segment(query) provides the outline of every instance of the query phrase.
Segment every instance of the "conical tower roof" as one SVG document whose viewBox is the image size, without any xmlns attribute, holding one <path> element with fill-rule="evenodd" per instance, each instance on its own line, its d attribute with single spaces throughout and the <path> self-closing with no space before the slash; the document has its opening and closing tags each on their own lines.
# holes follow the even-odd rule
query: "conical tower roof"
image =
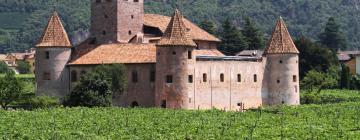
<svg viewBox="0 0 360 140">
<path fill-rule="evenodd" d="M 72 46 L 70 42 L 67 34 L 61 22 L 61 20 L 56 11 L 54 11 L 48 22 L 48 23 L 41 37 L 36 46 L 37 47 L 70 47 Z"/>
<path fill-rule="evenodd" d="M 281 16 L 277 22 L 272 35 L 270 39 L 267 47 L 265 50 L 264 54 L 298 54 L 299 52 L 294 43 L 292 39 L 284 21 L 282 18 Z"/>
<path fill-rule="evenodd" d="M 188 30 L 185 25 L 183 20 L 183 16 L 181 15 L 180 11 L 176 9 L 174 14 L 165 32 L 164 33 L 163 37 L 162 37 L 157 45 L 160 46 L 187 46 L 196 47 L 196 43 L 189 37 Z"/>
</svg>

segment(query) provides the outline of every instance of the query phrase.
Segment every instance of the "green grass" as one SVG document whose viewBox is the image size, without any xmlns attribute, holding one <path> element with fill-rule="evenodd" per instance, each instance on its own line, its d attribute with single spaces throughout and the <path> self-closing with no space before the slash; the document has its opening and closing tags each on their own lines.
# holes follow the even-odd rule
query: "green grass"
<svg viewBox="0 0 360 140">
<path fill-rule="evenodd" d="M 360 139 L 360 103 L 345 103 L 343 104 L 321 105 L 308 105 L 296 107 L 277 107 L 269 108 L 261 111 L 250 111 L 243 113 L 234 112 L 208 111 L 163 110 L 161 109 L 132 109 L 110 108 L 61 108 L 49 110 L 25 111 L 0 111 L 0 138 L 7 139 L 275 139 Z"/>
<path fill-rule="evenodd" d="M 324 90 L 320 92 L 322 93 L 306 93 L 306 91 L 303 91 L 301 94 L 301 100 L 302 104 L 330 104 L 346 102 L 360 102 L 360 91 L 356 90 Z"/>
</svg>

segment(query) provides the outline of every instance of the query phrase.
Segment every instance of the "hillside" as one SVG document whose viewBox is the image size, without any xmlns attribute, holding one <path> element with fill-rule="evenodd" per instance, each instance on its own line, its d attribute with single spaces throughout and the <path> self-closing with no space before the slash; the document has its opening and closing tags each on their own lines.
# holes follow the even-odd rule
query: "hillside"
<svg viewBox="0 0 360 140">
<path fill-rule="evenodd" d="M 343 31 L 346 35 L 351 48 L 360 48 L 360 10 L 360 0 L 323 0 L 319 1 L 309 0 L 218 0 L 145 0 L 146 4 L 145 8 L 146 12 L 170 15 L 176 6 L 183 11 L 184 15 L 196 23 L 198 23 L 205 19 L 209 19 L 214 21 L 218 24 L 226 18 L 230 18 L 240 29 L 242 25 L 244 17 L 251 17 L 258 25 L 265 34 L 265 37 L 269 35 L 277 17 L 282 16 L 287 22 L 290 31 L 294 37 L 298 37 L 302 35 L 310 37 L 317 41 L 317 36 L 320 32 L 322 27 L 330 16 L 335 17 L 342 26 Z M 67 30 L 71 36 L 75 33 L 81 33 L 89 28 L 90 11 L 89 0 L 73 1 L 75 0 L 63 0 L 56 2 L 56 0 L 0 0 L 0 53 L 8 51 L 18 51 L 26 49 L 34 45 L 37 39 L 41 34 L 47 19 L 54 6 L 58 9 L 64 21 Z"/>
</svg>

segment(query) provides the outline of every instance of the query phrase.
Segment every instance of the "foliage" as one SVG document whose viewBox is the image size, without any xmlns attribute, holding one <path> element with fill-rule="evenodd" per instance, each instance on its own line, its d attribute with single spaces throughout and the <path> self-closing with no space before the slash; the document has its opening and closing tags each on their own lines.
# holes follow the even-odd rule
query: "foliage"
<svg viewBox="0 0 360 140">
<path fill-rule="evenodd" d="M 115 94 L 121 94 L 127 89 L 125 89 L 127 86 L 126 67 L 122 64 L 113 64 L 111 65 L 101 65 L 97 67 L 94 71 L 96 72 L 94 73 L 101 73 L 105 75 L 108 82 L 111 83 L 111 89 L 114 95 Z"/>
<path fill-rule="evenodd" d="M 111 85 L 109 81 L 107 81 L 107 78 L 104 72 L 91 72 L 81 77 L 80 81 L 75 87 L 69 95 L 65 98 L 63 102 L 64 106 L 74 107 L 78 106 L 89 107 L 106 107 L 111 106 L 112 102 L 112 98 Z"/>
<path fill-rule="evenodd" d="M 241 31 L 235 26 L 233 25 L 229 19 L 226 19 L 222 24 L 222 28 L 219 33 L 218 33 L 222 42 L 219 46 L 219 50 L 223 52 L 224 54 L 229 55 L 234 55 L 239 52 L 247 48 L 248 45 L 246 39 L 243 35 Z"/>
<path fill-rule="evenodd" d="M 199 26 L 203 29 L 209 33 L 213 35 L 215 35 L 217 31 L 216 24 L 215 26 L 214 22 L 206 20 L 205 20 L 201 22 Z"/>
<path fill-rule="evenodd" d="M 9 71 L 9 69 L 6 63 L 4 62 L 0 62 L 0 73 L 7 73 L 5 72 Z"/>
<path fill-rule="evenodd" d="M 324 31 L 319 36 L 321 44 L 322 44 L 335 52 L 339 49 L 346 49 L 347 47 L 347 45 L 345 37 L 340 29 L 340 25 L 337 22 L 334 17 L 330 17 L 328 20 L 328 22 L 326 23 Z"/>
<path fill-rule="evenodd" d="M 360 75 L 354 75 L 351 77 L 350 84 L 350 89 L 355 90 L 360 90 Z"/>
<path fill-rule="evenodd" d="M 20 74 L 26 74 L 30 73 L 31 64 L 30 66 L 29 62 L 25 61 L 18 61 L 17 64 L 17 70 L 18 70 Z"/>
<path fill-rule="evenodd" d="M 336 54 L 334 53 L 330 50 L 318 44 L 313 42 L 309 39 L 304 37 L 301 37 L 301 38 L 295 41 L 295 43 L 300 52 L 301 52 L 299 56 L 300 73 L 300 79 L 303 79 L 306 73 L 307 73 L 311 70 L 315 70 L 321 72 L 326 72 L 329 70 L 330 66 L 335 66 L 339 65 L 339 63 Z"/>
<path fill-rule="evenodd" d="M 341 72 L 340 87 L 342 89 L 350 89 L 351 83 L 351 77 L 350 68 L 345 65 L 346 64 L 341 64 L 342 69 Z"/>
<path fill-rule="evenodd" d="M 243 0 L 235 0 L 231 1 L 227 0 L 166 0 L 145 0 L 145 12 L 150 13 L 169 15 L 173 12 L 175 8 L 179 8 L 184 14 L 188 18 L 198 24 L 206 19 L 220 25 L 221 21 L 228 19 L 234 20 L 234 24 L 238 27 L 242 27 L 244 20 L 238 17 L 250 17 L 259 26 L 260 30 L 268 36 L 271 32 L 276 19 L 281 15 L 286 21 L 293 37 L 307 36 L 314 40 L 318 40 L 317 35 L 322 29 L 324 23 L 326 23 L 329 17 L 334 17 L 340 21 L 350 47 L 357 48 L 360 43 L 360 15 L 358 14 L 358 8 L 360 4 L 357 0 L 343 0 L 339 1 L 327 0 L 323 1 L 303 0 L 296 0 L 292 1 L 286 0 L 267 1 L 261 0 L 253 0 L 249 1 Z M 8 51 L 22 51 L 34 46 L 45 26 L 48 18 L 55 6 L 63 20 L 66 29 L 71 38 L 75 37 L 75 33 L 81 31 L 85 31 L 89 28 L 90 18 L 90 0 L 60 0 L 62 1 L 54 0 L 0 0 L 0 21 L 5 21 L 0 23 L 0 27 L 6 30 L 11 34 L 10 39 L 5 39 L 8 41 L 0 42 L 0 52 Z"/>
<path fill-rule="evenodd" d="M 263 38 L 264 38 L 263 35 L 252 20 L 248 17 L 246 19 L 245 17 L 245 22 L 243 30 L 243 33 L 246 38 L 248 45 L 247 49 L 250 50 L 255 50 L 264 49 L 265 45 Z"/>
<path fill-rule="evenodd" d="M 306 92 L 306 91 L 301 93 L 301 104 L 332 104 L 346 102 L 360 102 L 360 93 L 359 91 L 349 90 L 324 90 L 319 93 L 310 92 Z"/>
<path fill-rule="evenodd" d="M 321 105 L 308 105 L 296 107 L 286 106 L 280 106 L 250 111 L 242 113 L 236 112 L 224 112 L 216 110 L 204 111 L 176 110 L 150 109 L 143 109 L 139 108 L 133 109 L 109 108 L 66 108 L 48 109 L 32 111 L 0 111 L 1 116 L 0 123 L 0 136 L 4 139 L 356 139 L 360 137 L 360 133 L 357 133 L 360 127 L 360 103 L 345 103 L 341 104 Z"/>
<path fill-rule="evenodd" d="M 30 109 L 41 109 L 50 108 L 59 107 L 60 105 L 59 99 L 55 98 L 56 97 L 42 96 L 38 96 L 31 98 L 27 104 L 28 105 L 32 108 Z"/>
<path fill-rule="evenodd" d="M 21 97 L 22 87 L 21 82 L 15 77 L 15 73 L 13 71 L 9 70 L 6 74 L 5 77 L 0 79 L 0 106 L 4 109 L 8 109 L 8 105 L 17 100 Z"/>
<path fill-rule="evenodd" d="M 320 90 L 327 89 L 336 88 L 338 85 L 339 76 L 338 75 L 338 71 L 335 69 L 338 67 L 333 67 L 329 69 L 327 73 L 320 72 L 313 70 L 309 71 L 301 82 L 301 85 L 303 89 L 308 90 L 308 92 L 312 92 L 313 90 L 317 89 L 317 93 L 319 93 L 322 91 Z"/>
</svg>

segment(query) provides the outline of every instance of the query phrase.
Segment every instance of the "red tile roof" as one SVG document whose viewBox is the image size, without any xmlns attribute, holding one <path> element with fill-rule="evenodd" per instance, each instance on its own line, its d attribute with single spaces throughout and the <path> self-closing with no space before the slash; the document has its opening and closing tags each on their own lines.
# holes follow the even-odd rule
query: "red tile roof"
<svg viewBox="0 0 360 140">
<path fill-rule="evenodd" d="M 294 43 L 287 28 L 285 23 L 283 19 L 280 16 L 280 18 L 277 22 L 273 32 L 272 37 L 271 37 L 267 47 L 265 50 L 264 54 L 298 54 L 299 52 Z"/>
<path fill-rule="evenodd" d="M 55 10 L 52 16 L 51 16 L 41 38 L 40 39 L 37 44 L 36 47 L 70 47 L 72 46 L 70 42 L 67 34 L 62 24 L 57 12 Z"/>
<path fill-rule="evenodd" d="M 73 60 L 68 65 L 87 65 L 106 64 L 110 64 L 119 63 L 123 64 L 140 63 L 156 63 L 156 49 L 155 44 L 107 44 L 98 46 L 94 46 L 83 44 L 78 47 L 73 56 Z"/>
<path fill-rule="evenodd" d="M 199 27 L 185 18 L 183 18 L 184 23 L 185 25 L 189 30 L 189 37 L 196 41 L 197 40 L 212 41 L 216 42 L 220 42 L 221 40 L 210 34 Z M 144 25 L 147 26 L 154 27 L 158 28 L 164 33 L 168 26 L 171 19 L 171 17 L 155 14 L 145 14 L 144 19 Z"/>
<path fill-rule="evenodd" d="M 175 10 L 174 16 L 171 19 L 165 32 L 160 40 L 157 44 L 159 46 L 183 46 L 196 47 L 196 46 L 195 42 L 191 39 L 190 39 L 188 34 L 188 30 L 185 25 L 183 21 L 183 18 L 180 12 L 181 11 Z"/>
</svg>

